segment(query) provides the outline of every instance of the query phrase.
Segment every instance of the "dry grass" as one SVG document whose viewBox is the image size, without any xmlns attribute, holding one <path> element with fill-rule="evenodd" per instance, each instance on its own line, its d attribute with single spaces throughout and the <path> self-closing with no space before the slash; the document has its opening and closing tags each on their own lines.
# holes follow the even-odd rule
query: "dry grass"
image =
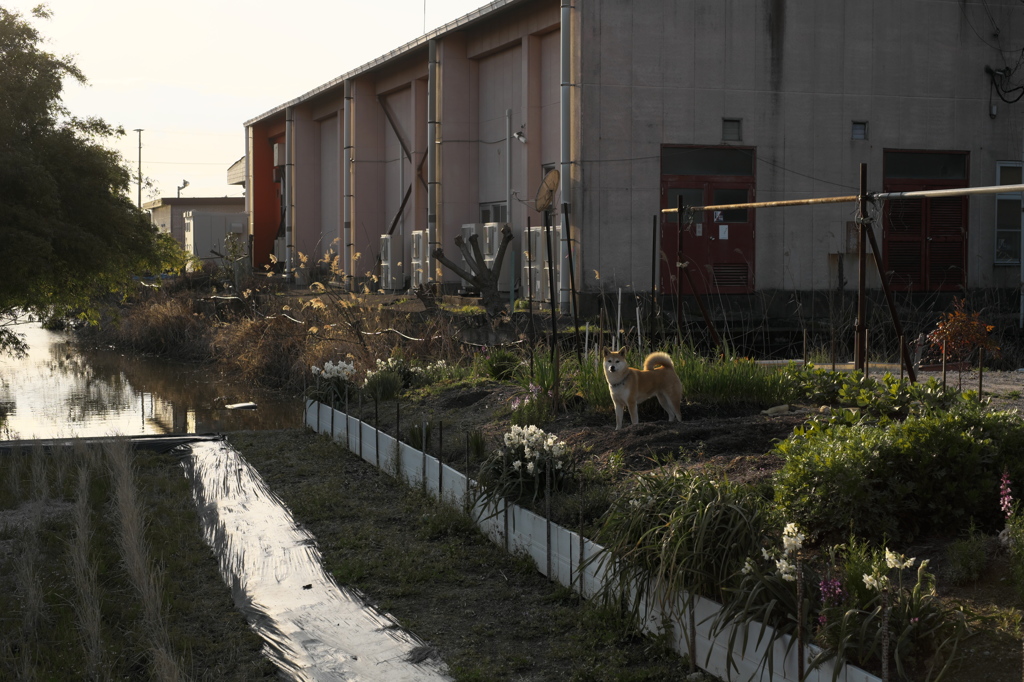
<svg viewBox="0 0 1024 682">
<path fill-rule="evenodd" d="M 98 676 L 103 668 L 103 652 L 101 598 L 97 568 L 90 555 L 90 548 L 93 537 L 92 514 L 89 498 L 91 471 L 87 462 L 83 462 L 78 469 L 77 488 L 73 516 L 74 533 L 69 550 L 70 571 L 77 596 L 75 607 L 78 627 L 81 634 L 86 669 L 91 676 Z"/>
<path fill-rule="evenodd" d="M 276 677 L 275 667 L 259 654 L 263 644 L 235 608 L 218 571 L 216 560 L 199 534 L 199 525 L 189 486 L 175 458 L 122 450 L 115 453 L 122 486 L 116 487 L 100 448 L 77 443 L 70 450 L 49 452 L 37 448 L 0 457 L 0 477 L 8 481 L 0 490 L 0 614 L 0 679 L 91 680 L 120 679 L 153 679 L 256 680 Z M 160 519 L 158 524 L 146 525 L 146 516 Z M 63 468 L 67 486 L 57 484 Z M 121 509 L 128 510 L 123 524 Z"/>
<path fill-rule="evenodd" d="M 143 610 L 143 618 L 150 648 L 152 674 L 158 680 L 172 682 L 183 678 L 177 658 L 171 650 L 170 640 L 164 616 L 162 576 L 152 564 L 145 532 L 145 517 L 138 494 L 131 447 L 126 440 L 116 440 L 105 447 L 114 485 L 114 500 L 119 529 L 117 538 L 122 560 Z"/>
</svg>

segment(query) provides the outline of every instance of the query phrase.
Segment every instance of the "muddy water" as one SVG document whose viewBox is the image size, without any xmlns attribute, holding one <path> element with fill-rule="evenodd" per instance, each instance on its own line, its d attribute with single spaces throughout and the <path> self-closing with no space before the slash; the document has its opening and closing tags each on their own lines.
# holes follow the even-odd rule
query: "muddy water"
<svg viewBox="0 0 1024 682">
<path fill-rule="evenodd" d="M 367 606 L 356 592 L 339 587 L 322 568 L 322 560 L 312 537 L 296 525 L 288 511 L 264 483 L 258 473 L 224 440 L 191 443 L 192 454 L 184 462 L 193 486 L 207 541 L 216 550 L 225 579 L 232 588 L 236 603 L 266 643 L 265 652 L 292 680 L 385 680 L 389 682 L 448 680 L 443 666 L 422 643 L 400 628 L 391 618 Z"/>
<path fill-rule="evenodd" d="M 17 326 L 29 345 L 29 356 L 22 358 L 0 356 L 0 416 L 0 440 L 78 436 L 103 436 L 115 433 L 130 435 L 177 433 L 204 433 L 233 430 L 293 428 L 301 424 L 301 399 L 254 391 L 211 368 L 128 355 L 115 351 L 77 351 L 64 333 L 46 331 L 35 323 Z M 255 401 L 257 410 L 228 410 L 226 405 Z"/>
</svg>

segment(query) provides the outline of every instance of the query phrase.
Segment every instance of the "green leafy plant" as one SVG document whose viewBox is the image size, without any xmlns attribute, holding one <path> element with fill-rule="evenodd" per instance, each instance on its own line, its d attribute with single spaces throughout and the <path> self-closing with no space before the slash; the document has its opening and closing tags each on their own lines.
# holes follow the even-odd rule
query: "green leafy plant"
<svg viewBox="0 0 1024 682">
<path fill-rule="evenodd" d="M 978 582 L 988 563 L 988 552 L 989 538 L 978 530 L 976 526 L 972 523 L 969 529 L 947 547 L 946 552 L 948 567 L 944 576 L 954 585 L 963 585 Z"/>
<path fill-rule="evenodd" d="M 610 572 L 602 593 L 603 600 L 629 610 L 636 616 L 645 600 L 658 604 L 666 613 L 688 618 L 693 596 L 700 595 L 723 600 L 738 583 L 747 558 L 759 552 L 766 536 L 774 525 L 766 502 L 747 488 L 716 480 L 705 473 L 673 468 L 638 476 L 635 485 L 610 507 L 595 538 L 605 549 L 589 560 Z"/>
<path fill-rule="evenodd" d="M 807 424 L 773 449 L 786 460 L 774 479 L 776 502 L 784 513 L 815 532 L 819 539 L 835 541 L 852 531 L 863 537 L 879 541 L 886 537 L 903 540 L 931 530 L 966 530 L 972 518 L 983 528 L 996 528 L 999 517 L 991 501 L 1002 468 L 1018 471 L 1021 465 L 1013 454 L 1024 439 L 1024 423 L 1014 413 L 992 412 L 968 398 L 955 403 L 949 411 L 917 416 L 885 426 Z"/>
<path fill-rule="evenodd" d="M 511 350 L 501 347 L 494 347 L 485 350 L 481 358 L 483 371 L 486 376 L 499 381 L 508 381 L 513 379 L 521 363 L 519 356 Z"/>
</svg>

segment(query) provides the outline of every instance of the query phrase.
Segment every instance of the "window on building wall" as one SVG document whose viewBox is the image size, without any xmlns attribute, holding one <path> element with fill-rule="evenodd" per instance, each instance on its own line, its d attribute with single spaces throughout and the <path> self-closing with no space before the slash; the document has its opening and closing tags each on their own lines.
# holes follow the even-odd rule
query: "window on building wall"
<svg viewBox="0 0 1024 682">
<path fill-rule="evenodd" d="M 995 257 L 995 264 L 1019 264 L 1021 256 L 1021 233 L 1022 211 L 1021 193 L 996 194 Z M 996 179 L 998 185 L 1011 185 L 1022 184 L 1022 162 L 997 162 Z"/>
<path fill-rule="evenodd" d="M 905 291 L 961 291 L 966 284 L 966 251 L 968 224 L 968 200 L 966 196 L 942 197 L 901 198 L 887 201 L 883 213 L 883 258 L 886 276 L 893 288 Z M 883 154 L 883 188 L 885 192 L 905 192 L 966 187 L 968 175 L 968 156 L 967 152 L 948 151 L 886 150 Z"/>
<path fill-rule="evenodd" d="M 853 121 L 851 131 L 851 139 L 856 140 L 868 140 L 868 125 L 866 121 Z"/>
<path fill-rule="evenodd" d="M 485 223 L 507 223 L 507 206 L 505 202 L 493 202 L 480 205 L 480 222 Z"/>
<path fill-rule="evenodd" d="M 734 119 L 724 118 L 722 122 L 722 141 L 742 141 L 742 136 L 741 119 Z"/>
</svg>

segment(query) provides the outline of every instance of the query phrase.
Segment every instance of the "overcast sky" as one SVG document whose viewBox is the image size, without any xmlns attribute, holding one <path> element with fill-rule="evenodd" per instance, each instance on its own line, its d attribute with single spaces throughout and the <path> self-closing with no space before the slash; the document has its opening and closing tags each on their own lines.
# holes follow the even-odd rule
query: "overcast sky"
<svg viewBox="0 0 1024 682">
<path fill-rule="evenodd" d="M 270 2 L 263 0 L 47 0 L 52 19 L 35 20 L 30 12 L 41 0 L 0 0 L 0 6 L 29 18 L 48 42 L 44 48 L 57 55 L 71 55 L 90 82 L 86 87 L 67 82 L 64 103 L 77 116 L 98 116 L 128 132 L 115 146 L 135 170 L 139 157 L 137 128 L 142 128 L 142 174 L 155 182 L 156 190 L 143 189 L 143 202 L 156 197 L 174 197 L 183 180 L 189 181 L 181 196 L 242 196 L 242 187 L 226 185 L 226 168 L 245 154 L 243 123 L 489 2 L 485 0 L 396 0 L 385 2 L 342 0 L 298 0 Z"/>
</svg>

